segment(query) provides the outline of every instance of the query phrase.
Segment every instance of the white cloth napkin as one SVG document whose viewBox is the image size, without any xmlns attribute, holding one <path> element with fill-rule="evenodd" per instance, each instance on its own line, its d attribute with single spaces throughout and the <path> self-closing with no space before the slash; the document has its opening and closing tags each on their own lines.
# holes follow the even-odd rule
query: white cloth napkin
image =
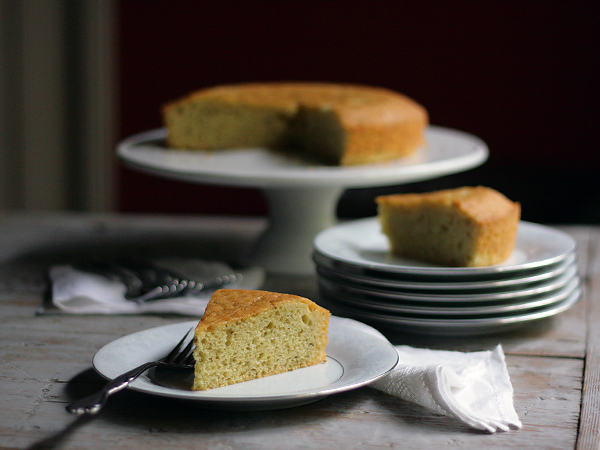
<svg viewBox="0 0 600 450">
<path fill-rule="evenodd" d="M 442 351 L 399 346 L 395 347 L 399 354 L 399 363 L 391 373 L 371 384 L 372 387 L 405 400 L 422 406 L 434 412 L 456 418 L 473 428 L 490 432 L 505 431 L 522 426 L 513 405 L 513 390 L 509 377 L 501 344 L 493 350 L 465 353 L 453 351 Z"/>
<path fill-rule="evenodd" d="M 82 271 L 68 265 L 52 266 L 49 271 L 49 275 L 52 282 L 52 303 L 61 311 L 72 314 L 128 314 L 169 313 L 193 316 L 202 316 L 209 299 L 213 291 L 200 292 L 194 295 L 161 300 L 156 300 L 138 304 L 125 298 L 125 285 L 118 281 L 99 275 Z M 242 275 L 242 279 L 225 287 L 229 288 L 258 289 L 262 284 L 265 276 L 264 269 L 257 267 L 253 267 L 239 271 Z M 210 262 L 211 269 L 222 274 L 233 273 L 232 269 L 224 263 L 218 262 Z"/>
</svg>

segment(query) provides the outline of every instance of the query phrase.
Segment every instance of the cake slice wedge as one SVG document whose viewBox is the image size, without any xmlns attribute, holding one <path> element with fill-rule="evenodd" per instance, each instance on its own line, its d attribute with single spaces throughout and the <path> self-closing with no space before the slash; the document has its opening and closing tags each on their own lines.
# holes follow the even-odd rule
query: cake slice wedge
<svg viewBox="0 0 600 450">
<path fill-rule="evenodd" d="M 472 267 L 490 266 L 505 261 L 512 253 L 515 247 L 517 231 L 521 212 L 520 204 L 512 201 L 496 190 L 483 186 L 467 187 L 414 194 L 396 194 L 376 197 L 383 234 L 388 237 L 392 253 L 400 256 L 445 266 Z"/>
<path fill-rule="evenodd" d="M 205 390 L 263 377 L 317 364 L 325 361 L 330 312 L 308 299 L 294 295 L 255 290 L 231 289 L 220 289 L 213 294 L 208 304 L 204 315 L 195 329 L 195 372 L 193 390 Z"/>
</svg>

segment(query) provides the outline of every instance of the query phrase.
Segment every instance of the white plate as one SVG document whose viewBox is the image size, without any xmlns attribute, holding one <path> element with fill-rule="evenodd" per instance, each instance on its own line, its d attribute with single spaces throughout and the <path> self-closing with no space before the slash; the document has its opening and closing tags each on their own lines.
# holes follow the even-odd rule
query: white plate
<svg viewBox="0 0 600 450">
<path fill-rule="evenodd" d="M 328 259 L 341 270 L 369 270 L 369 273 L 396 274 L 443 277 L 448 276 L 465 276 L 477 278 L 497 277 L 499 274 L 513 276 L 515 272 L 523 271 L 557 263 L 563 260 L 575 250 L 576 246 L 574 239 L 565 233 L 547 226 L 521 221 L 518 229 L 516 246 L 512 255 L 504 262 L 495 266 L 473 268 L 461 267 L 443 267 L 398 257 L 391 255 L 387 238 L 381 231 L 381 227 L 377 218 L 367 218 L 344 223 L 325 230 L 318 234 L 314 241 L 315 252 Z"/>
<path fill-rule="evenodd" d="M 570 253 L 563 261 L 549 266 L 545 266 L 543 270 L 537 272 L 529 271 L 524 272 L 522 276 L 509 278 L 493 279 L 478 279 L 474 281 L 466 280 L 462 277 L 451 278 L 445 277 L 441 283 L 434 278 L 426 281 L 416 281 L 399 277 L 378 277 L 374 275 L 368 276 L 358 273 L 351 273 L 329 268 L 331 262 L 317 254 L 314 255 L 317 271 L 320 276 L 348 286 L 353 286 L 366 289 L 383 289 L 390 292 L 416 292 L 432 294 L 457 294 L 463 291 L 492 292 L 505 292 L 510 290 L 523 289 L 528 285 L 539 286 L 542 282 L 554 279 L 576 267 L 576 253 Z"/>
<path fill-rule="evenodd" d="M 572 264 L 564 273 L 536 284 L 514 287 L 502 290 L 497 289 L 491 290 L 437 290 L 423 291 L 392 289 L 384 289 L 345 283 L 321 274 L 319 280 L 330 287 L 335 286 L 337 290 L 351 295 L 375 297 L 389 301 L 438 302 L 442 303 L 465 302 L 477 303 L 495 301 L 507 301 L 518 298 L 523 298 L 550 292 L 562 288 L 577 276 L 578 268 Z"/>
<path fill-rule="evenodd" d="M 426 303 L 394 301 L 389 299 L 367 296 L 353 295 L 326 283 L 320 280 L 319 286 L 322 294 L 332 301 L 338 304 L 344 304 L 357 310 L 368 309 L 378 312 L 399 315 L 408 314 L 424 316 L 428 316 L 432 318 L 446 316 L 468 316 L 472 319 L 476 316 L 508 315 L 551 305 L 563 301 L 573 293 L 581 285 L 578 277 L 570 279 L 566 285 L 549 293 L 502 302 L 449 302 L 442 305 L 430 302 Z"/>
<path fill-rule="evenodd" d="M 405 316 L 350 308 L 329 302 L 324 296 L 324 305 L 339 315 L 351 317 L 359 317 L 365 321 L 398 333 L 414 333 L 434 335 L 474 336 L 504 331 L 534 321 L 550 317 L 566 311 L 577 303 L 581 296 L 581 288 L 577 288 L 568 298 L 555 304 L 519 314 L 494 316 L 470 319 L 435 318 L 426 318 Z"/>
<path fill-rule="evenodd" d="M 286 373 L 205 391 L 180 390 L 157 385 L 146 374 L 130 384 L 131 389 L 151 394 L 200 402 L 209 407 L 224 409 L 255 410 L 275 409 L 296 406 L 316 401 L 326 396 L 363 386 L 379 378 L 394 368 L 398 361 L 398 355 L 394 347 L 375 330 L 364 324 L 348 319 L 331 316 L 326 362 L 315 366 L 294 370 Z M 149 329 L 120 338 L 106 345 L 97 352 L 93 360 L 94 368 L 105 377 L 111 379 L 145 362 L 162 358 L 168 353 L 188 330 L 196 325 L 197 320 Z"/>
<path fill-rule="evenodd" d="M 465 170 L 479 165 L 487 159 L 488 151 L 486 144 L 478 138 L 470 134 L 442 127 L 430 126 L 426 132 L 427 146 L 421 148 L 413 155 L 386 163 L 344 167 L 315 165 L 264 149 L 228 149 L 216 151 L 191 151 L 172 149 L 167 150 L 164 143 L 167 133 L 165 129 L 158 129 L 135 135 L 118 144 L 117 154 L 126 162 L 138 168 L 166 176 L 189 181 L 198 181 L 241 186 L 266 187 L 320 186 L 371 187 L 422 180 Z"/>
</svg>

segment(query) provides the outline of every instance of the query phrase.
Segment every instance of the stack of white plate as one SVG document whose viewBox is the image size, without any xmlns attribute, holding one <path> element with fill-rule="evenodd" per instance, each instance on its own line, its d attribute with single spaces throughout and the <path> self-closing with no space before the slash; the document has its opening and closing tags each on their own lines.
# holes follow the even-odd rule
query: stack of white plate
<svg viewBox="0 0 600 450">
<path fill-rule="evenodd" d="M 388 242 L 375 217 L 340 224 L 321 232 L 314 240 L 314 256 L 323 304 L 336 314 L 354 318 L 400 332 L 412 332 L 449 335 L 464 335 L 494 332 L 558 314 L 573 306 L 582 295 L 576 260 L 576 242 L 568 235 L 553 228 L 523 221 L 519 225 L 516 247 L 511 257 L 500 265 L 478 268 L 436 266 L 390 255 Z"/>
</svg>

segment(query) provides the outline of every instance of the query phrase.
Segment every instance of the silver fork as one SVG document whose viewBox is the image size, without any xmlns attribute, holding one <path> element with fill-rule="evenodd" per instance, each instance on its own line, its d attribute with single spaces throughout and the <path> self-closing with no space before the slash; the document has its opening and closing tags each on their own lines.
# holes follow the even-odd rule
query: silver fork
<svg viewBox="0 0 600 450">
<path fill-rule="evenodd" d="M 86 414 L 96 414 L 106 403 L 110 396 L 122 390 L 146 371 L 154 367 L 162 366 L 188 368 L 193 367 L 193 340 L 190 336 L 192 333 L 192 327 L 171 351 L 169 354 L 160 360 L 147 362 L 115 378 L 106 384 L 103 389 L 96 393 L 83 399 L 73 402 L 66 407 L 67 411 L 73 414 L 81 415 Z"/>
<path fill-rule="evenodd" d="M 214 290 L 236 282 L 241 280 L 243 276 L 239 274 L 233 274 L 215 277 L 206 282 L 197 282 L 193 280 L 180 279 L 175 279 L 169 284 L 158 285 L 144 293 L 137 296 L 130 296 L 126 298 L 129 300 L 138 303 L 142 303 L 154 300 L 162 300 L 172 298 L 179 296 L 196 294 L 203 290 Z"/>
<path fill-rule="evenodd" d="M 137 260 L 130 258 L 112 261 L 96 260 L 90 260 L 79 263 L 75 266 L 83 270 L 111 278 L 115 278 L 124 284 L 126 288 L 125 298 L 138 304 L 156 300 L 163 300 L 185 295 L 194 295 L 203 290 L 214 290 L 239 281 L 243 278 L 242 273 L 233 273 L 217 276 L 213 276 L 204 282 L 185 277 L 168 268 L 150 261 Z"/>
</svg>

